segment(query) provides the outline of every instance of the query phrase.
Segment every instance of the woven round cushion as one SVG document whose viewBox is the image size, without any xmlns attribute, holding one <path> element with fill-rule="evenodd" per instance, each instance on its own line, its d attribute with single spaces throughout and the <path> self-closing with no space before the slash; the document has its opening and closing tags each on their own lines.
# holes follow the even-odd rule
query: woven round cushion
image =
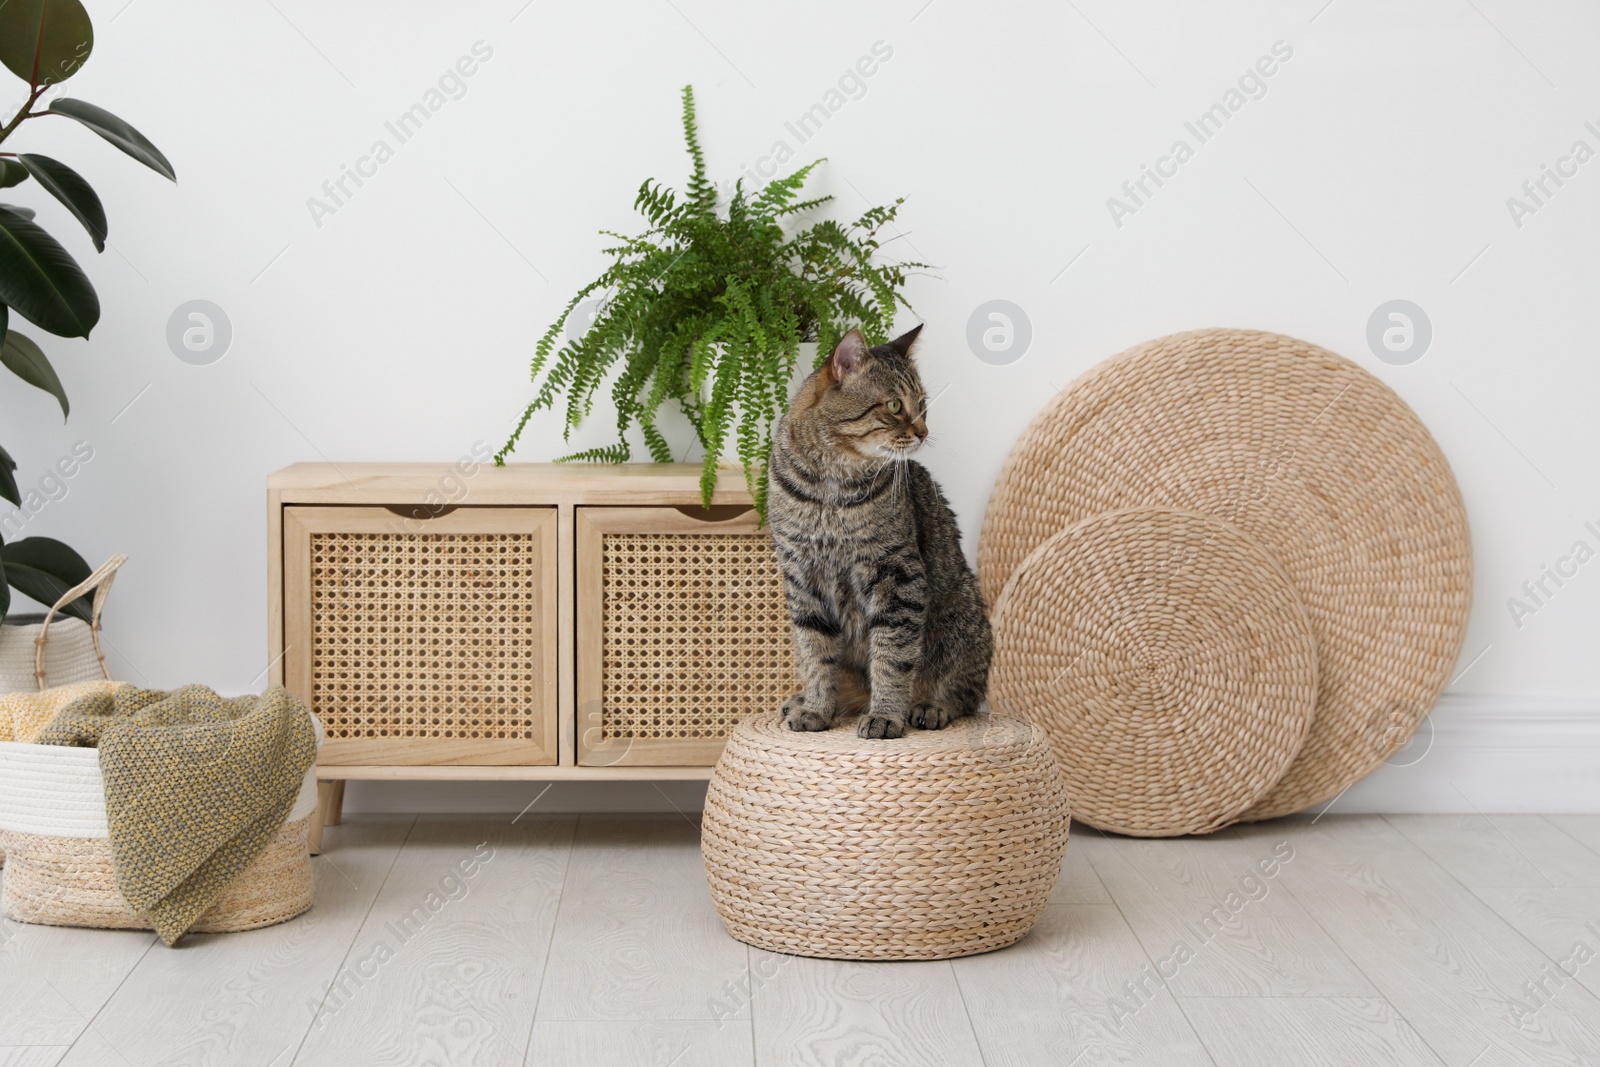
<svg viewBox="0 0 1600 1067">
<path fill-rule="evenodd" d="M 897 960 L 949 958 L 1002 948 L 1021 939 L 1040 915 L 1059 877 L 1071 821 L 1060 775 L 1041 732 L 1025 722 L 989 715 L 964 718 L 939 731 L 913 730 L 899 740 L 858 738 L 854 718 L 843 718 L 829 732 L 790 732 L 775 713 L 748 717 L 734 730 L 713 772 L 703 812 L 702 850 L 713 901 L 729 932 L 740 941 L 777 952 L 830 958 Z"/>
<path fill-rule="evenodd" d="M 1243 817 L 1254 820 L 1296 811 L 1336 796 L 1406 743 L 1442 691 L 1461 648 L 1470 602 L 1471 554 L 1465 511 L 1447 461 L 1414 413 L 1387 386 L 1354 364 L 1311 344 L 1266 332 L 1207 330 L 1164 337 L 1101 363 L 1055 399 L 1025 431 L 1007 462 L 989 503 L 978 554 L 980 580 L 991 605 L 1021 561 L 1043 541 L 1076 522 L 1107 511 L 1157 505 L 1201 512 L 1229 522 L 1278 558 L 1304 602 L 1319 651 L 1319 703 L 1312 729 L 1297 760 L 1274 789 Z"/>
<path fill-rule="evenodd" d="M 995 709 L 1031 719 L 1045 729 L 1062 769 L 1074 817 L 1102 829 L 1141 837 L 1209 832 L 1233 822 L 1281 778 L 1301 748 L 1316 710 L 1317 654 L 1304 608 L 1287 576 L 1268 553 L 1230 525 L 1200 514 L 1162 509 L 1139 509 L 1101 514 L 1056 535 L 1037 548 L 1013 574 L 993 613 L 996 653 L 989 695 Z"/>
</svg>

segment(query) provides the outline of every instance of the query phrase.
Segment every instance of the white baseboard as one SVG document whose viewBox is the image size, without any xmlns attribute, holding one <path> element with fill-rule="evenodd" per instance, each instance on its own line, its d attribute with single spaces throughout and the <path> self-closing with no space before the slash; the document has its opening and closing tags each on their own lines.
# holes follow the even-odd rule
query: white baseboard
<svg viewBox="0 0 1600 1067">
<path fill-rule="evenodd" d="M 529 814 L 612 813 L 681 813 L 692 816 L 702 810 L 707 782 L 688 780 L 653 782 L 635 780 L 611 782 L 439 782 L 351 781 L 346 785 L 345 812 L 414 813 L 520 813 L 532 803 Z"/>
<path fill-rule="evenodd" d="M 1600 813 L 1600 698 L 1566 698 L 1446 695 L 1411 743 L 1372 775 L 1353 786 L 1330 807 L 1334 813 L 1447 813 L 1498 812 Z M 349 784 L 345 808 L 354 812 L 518 812 L 544 789 L 544 783 L 423 783 L 362 781 Z M 697 812 L 703 806 L 704 782 L 627 782 L 558 783 L 539 799 L 535 812 Z"/>
<path fill-rule="evenodd" d="M 1427 813 L 1515 812 L 1600 813 L 1600 698 L 1445 695 L 1409 745 L 1371 775 L 1354 785 L 1330 807 L 1334 813 Z"/>
</svg>

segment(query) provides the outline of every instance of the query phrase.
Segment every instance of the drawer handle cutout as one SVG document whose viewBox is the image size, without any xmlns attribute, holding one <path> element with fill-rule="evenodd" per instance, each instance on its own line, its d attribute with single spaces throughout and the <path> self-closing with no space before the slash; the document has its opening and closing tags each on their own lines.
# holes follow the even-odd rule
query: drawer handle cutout
<svg viewBox="0 0 1600 1067">
<path fill-rule="evenodd" d="M 754 511 L 753 506 L 733 504 L 731 505 L 714 505 L 708 508 L 697 505 L 676 505 L 675 510 L 687 517 L 706 523 L 718 523 L 729 522 L 743 517 Z"/>
<path fill-rule="evenodd" d="M 450 504 L 434 509 L 427 505 L 384 505 L 385 509 L 401 518 L 424 522 L 448 515 L 458 510 L 459 505 Z"/>
</svg>

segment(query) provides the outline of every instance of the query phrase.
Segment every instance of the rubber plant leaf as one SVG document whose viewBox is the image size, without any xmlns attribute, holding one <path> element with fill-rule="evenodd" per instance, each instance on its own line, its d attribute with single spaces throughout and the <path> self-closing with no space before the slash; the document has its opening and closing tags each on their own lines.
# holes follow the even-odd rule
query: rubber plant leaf
<svg viewBox="0 0 1600 1067">
<path fill-rule="evenodd" d="M 0 546 L 0 559 L 8 586 L 45 605 L 52 605 L 66 592 L 88 578 L 92 572 L 85 560 L 67 545 L 53 538 L 34 536 Z M 92 594 L 86 593 L 62 608 L 62 613 L 92 623 Z"/>
<path fill-rule="evenodd" d="M 171 180 L 176 181 L 174 169 L 163 153 L 136 129 L 113 114 L 95 105 L 80 100 L 63 98 L 53 100 L 47 111 L 72 118 L 90 129 L 125 153 Z"/>
<path fill-rule="evenodd" d="M 90 55 L 94 41 L 93 25 L 87 11 L 79 0 L 6 0 L 0 7 L 0 63 L 24 81 L 36 86 L 60 84 L 77 72 Z"/>
<path fill-rule="evenodd" d="M 4 448 L 0 446 L 0 497 L 20 508 L 21 504 L 20 490 L 15 477 L 17 466 L 15 461 Z"/>
<path fill-rule="evenodd" d="M 84 179 L 67 165 L 47 156 L 23 153 L 16 158 L 43 188 L 63 204 L 83 225 L 90 235 L 97 252 L 103 252 L 108 231 L 106 216 L 99 197 Z"/>
<path fill-rule="evenodd" d="M 59 401 L 64 419 L 70 414 L 70 405 L 63 386 L 47 357 L 34 341 L 14 330 L 7 330 L 0 348 L 0 362 L 25 382 L 49 393 Z"/>
<path fill-rule="evenodd" d="M 67 251 L 38 225 L 12 207 L 0 206 L 0 302 L 50 333 L 70 337 L 87 337 L 100 316 L 99 300 L 86 275 Z"/>
</svg>

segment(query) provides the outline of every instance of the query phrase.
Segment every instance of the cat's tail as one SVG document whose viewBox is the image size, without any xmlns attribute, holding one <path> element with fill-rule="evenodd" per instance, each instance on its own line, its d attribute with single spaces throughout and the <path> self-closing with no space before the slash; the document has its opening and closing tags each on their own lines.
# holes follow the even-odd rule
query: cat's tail
<svg viewBox="0 0 1600 1067">
<path fill-rule="evenodd" d="M 848 715 L 864 713 L 871 705 L 869 682 L 858 670 L 846 669 L 838 672 L 836 687 L 839 714 Z"/>
</svg>

